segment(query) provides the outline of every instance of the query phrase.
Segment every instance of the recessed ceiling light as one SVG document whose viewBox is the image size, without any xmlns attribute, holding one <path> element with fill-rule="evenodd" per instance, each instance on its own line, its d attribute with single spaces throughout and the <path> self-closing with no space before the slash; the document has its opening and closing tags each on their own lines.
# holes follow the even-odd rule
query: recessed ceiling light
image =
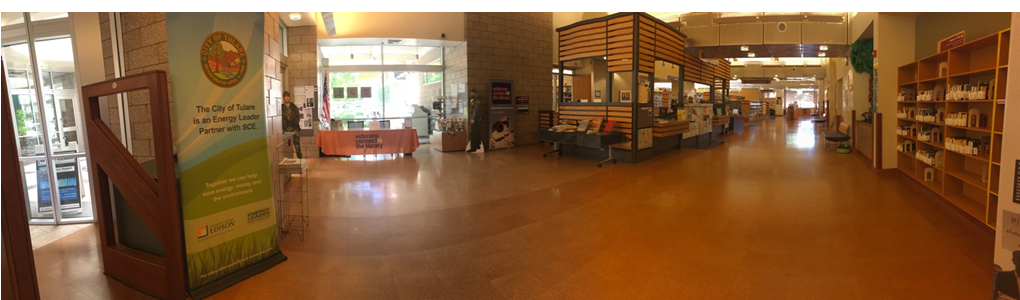
<svg viewBox="0 0 1020 300">
<path fill-rule="evenodd" d="M 296 21 L 301 19 L 302 18 L 301 14 L 297 13 L 291 13 L 289 16 L 290 19 Z"/>
<path fill-rule="evenodd" d="M 749 51 L 749 47 L 747 46 L 741 46 L 740 49 L 741 51 L 745 52 Z"/>
<path fill-rule="evenodd" d="M 819 45 L 819 50 L 822 51 L 826 51 L 828 50 L 828 46 L 826 45 L 821 45 L 820 47 Z"/>
<path fill-rule="evenodd" d="M 821 52 L 817 55 L 820 57 L 825 57 L 826 55 L 826 53 L 825 52 Z"/>
<path fill-rule="evenodd" d="M 755 57 L 755 53 L 751 52 L 750 52 L 746 55 L 749 57 Z"/>
</svg>

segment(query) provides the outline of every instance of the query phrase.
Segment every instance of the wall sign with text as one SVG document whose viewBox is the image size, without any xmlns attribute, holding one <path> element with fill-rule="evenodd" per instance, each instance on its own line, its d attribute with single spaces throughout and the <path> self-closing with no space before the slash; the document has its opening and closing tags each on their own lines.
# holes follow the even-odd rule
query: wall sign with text
<svg viewBox="0 0 1020 300">
<path fill-rule="evenodd" d="M 498 80 L 492 80 L 490 87 L 490 102 L 492 106 L 501 105 L 512 105 L 512 81 Z"/>
</svg>

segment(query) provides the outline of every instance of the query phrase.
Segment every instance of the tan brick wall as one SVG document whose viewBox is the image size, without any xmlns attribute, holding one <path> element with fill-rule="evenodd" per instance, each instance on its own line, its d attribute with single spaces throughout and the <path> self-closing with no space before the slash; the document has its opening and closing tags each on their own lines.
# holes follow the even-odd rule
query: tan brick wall
<svg viewBox="0 0 1020 300">
<path fill-rule="evenodd" d="M 125 75 L 131 75 L 156 70 L 168 71 L 168 61 L 165 14 L 153 12 L 134 12 L 130 13 L 120 13 L 122 32 L 123 57 L 122 58 Z M 139 162 L 143 162 L 154 159 L 154 147 L 151 112 L 148 94 L 140 91 L 126 93 L 129 119 L 132 139 L 130 143 L 133 155 Z M 103 41 L 103 53 L 106 77 L 111 80 L 114 76 L 113 47 L 108 13 L 100 13 L 101 37 Z M 113 117 L 111 121 L 110 128 L 119 136 L 121 124 L 119 118 Z M 118 116 L 120 108 L 116 101 L 109 101 L 110 116 Z"/>
<path fill-rule="evenodd" d="M 301 26 L 299 27 L 287 27 L 287 33 L 288 53 L 285 59 L 286 63 L 286 85 L 285 90 L 291 90 L 295 86 L 317 86 L 321 85 L 320 69 L 321 65 L 319 60 L 316 31 L 316 26 Z M 301 137 L 303 158 L 318 157 L 319 152 L 315 144 L 318 132 L 318 125 L 313 123 L 312 135 Z M 318 117 L 318 110 L 313 114 Z M 294 99 L 294 101 L 301 101 L 304 99 Z M 315 97 L 321 98 L 321 93 Z"/>
<path fill-rule="evenodd" d="M 480 94 L 479 99 L 483 104 L 483 110 L 487 112 L 488 107 L 488 87 L 490 79 L 513 80 L 513 96 L 528 96 L 530 100 L 530 109 L 528 113 L 517 113 L 515 127 L 516 145 L 524 145 L 536 143 L 534 136 L 538 129 L 538 111 L 552 108 L 552 83 L 549 79 L 553 63 L 552 58 L 552 12 L 499 13 L 466 13 L 467 75 L 468 89 L 476 89 Z M 483 133 L 483 141 L 488 141 L 488 133 L 486 129 Z M 484 124 L 489 124 L 487 113 L 482 118 Z"/>
<path fill-rule="evenodd" d="M 275 13 L 265 13 L 264 28 L 264 68 L 265 84 L 264 88 L 267 92 L 270 88 L 277 87 L 282 87 L 283 76 L 281 66 L 282 53 L 281 42 L 280 22 Z M 277 174 L 278 153 L 277 147 L 282 141 L 282 118 L 279 114 L 279 108 L 283 100 L 272 97 L 266 97 L 267 125 L 267 138 L 270 155 L 269 157 L 272 173 Z M 274 188 L 274 194 L 278 194 L 280 191 Z M 276 114 L 270 114 L 270 112 L 276 112 Z M 274 106 L 276 109 L 269 109 Z"/>
</svg>

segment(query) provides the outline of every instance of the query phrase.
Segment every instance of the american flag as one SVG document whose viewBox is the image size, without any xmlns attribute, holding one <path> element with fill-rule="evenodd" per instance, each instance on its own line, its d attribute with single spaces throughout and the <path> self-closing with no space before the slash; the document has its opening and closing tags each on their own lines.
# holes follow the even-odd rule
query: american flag
<svg viewBox="0 0 1020 300">
<path fill-rule="evenodd" d="M 322 86 L 323 93 L 322 104 L 322 111 L 320 115 L 320 128 L 329 128 L 331 121 L 329 94 L 330 89 L 329 84 L 328 77 L 328 73 L 324 71 L 324 78 Z"/>
</svg>

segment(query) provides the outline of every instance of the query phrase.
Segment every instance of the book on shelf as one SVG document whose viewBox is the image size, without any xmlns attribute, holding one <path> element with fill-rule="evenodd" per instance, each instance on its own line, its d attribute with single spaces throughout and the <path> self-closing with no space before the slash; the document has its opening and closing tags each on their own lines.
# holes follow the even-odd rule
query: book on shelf
<svg viewBox="0 0 1020 300">
<path fill-rule="evenodd" d="M 605 125 L 603 129 L 603 132 L 612 132 L 612 130 L 615 124 L 615 121 L 613 120 L 608 120 Z"/>
</svg>

